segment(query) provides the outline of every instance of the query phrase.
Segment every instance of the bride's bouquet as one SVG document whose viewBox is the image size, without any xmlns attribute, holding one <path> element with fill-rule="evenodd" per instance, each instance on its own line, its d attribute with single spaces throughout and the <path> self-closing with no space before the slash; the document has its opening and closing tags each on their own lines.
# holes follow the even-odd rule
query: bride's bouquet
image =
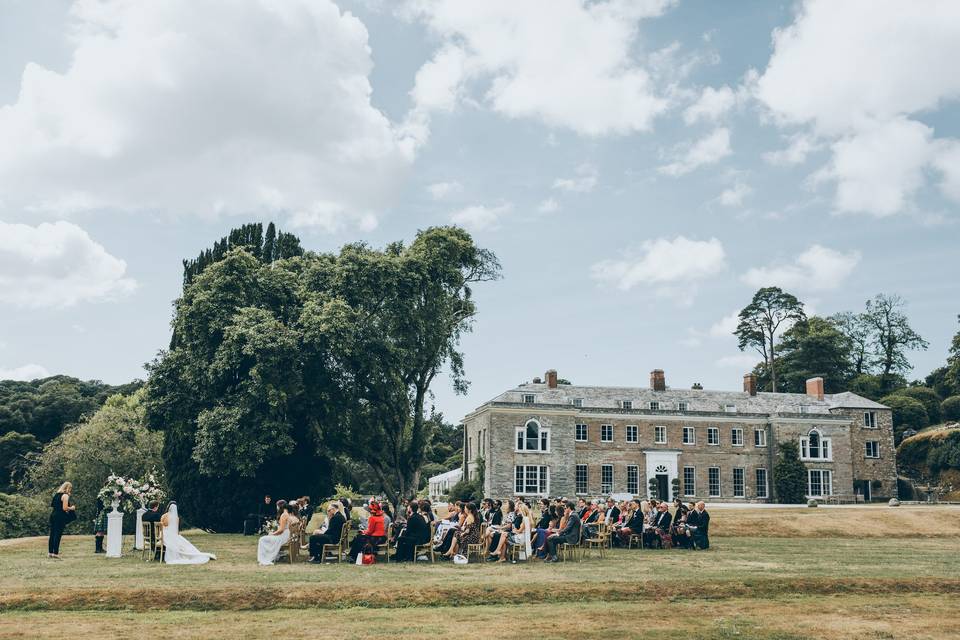
<svg viewBox="0 0 960 640">
<path fill-rule="evenodd" d="M 262 527 L 261 533 L 264 535 L 269 535 L 279 527 L 278 519 L 267 519 L 264 523 Z"/>
</svg>

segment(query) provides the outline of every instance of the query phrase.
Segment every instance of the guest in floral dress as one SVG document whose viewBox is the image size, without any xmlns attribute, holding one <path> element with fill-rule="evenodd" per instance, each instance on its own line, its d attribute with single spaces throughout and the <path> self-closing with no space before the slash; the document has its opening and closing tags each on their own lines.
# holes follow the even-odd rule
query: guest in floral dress
<svg viewBox="0 0 960 640">
<path fill-rule="evenodd" d="M 95 536 L 95 554 L 105 553 L 104 544 L 104 539 L 107 529 L 107 511 L 102 501 L 97 498 L 96 505 L 96 514 L 93 521 Z"/>
<path fill-rule="evenodd" d="M 474 502 L 470 502 L 463 506 L 466 515 L 459 529 L 455 534 L 449 550 L 444 555 L 445 558 L 451 558 L 458 553 L 465 554 L 468 550 L 470 544 L 479 544 L 481 541 L 481 535 L 480 528 L 482 520 L 477 506 Z"/>
</svg>

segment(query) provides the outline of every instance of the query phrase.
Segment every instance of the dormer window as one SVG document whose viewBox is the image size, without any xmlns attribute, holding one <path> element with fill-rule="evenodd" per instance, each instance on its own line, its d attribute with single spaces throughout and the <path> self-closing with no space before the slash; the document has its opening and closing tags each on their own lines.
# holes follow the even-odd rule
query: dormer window
<svg viewBox="0 0 960 640">
<path fill-rule="evenodd" d="M 633 405 L 632 401 L 628 400 L 622 400 L 621 403 L 621 408 L 625 410 L 631 410 L 633 409 Z"/>
<path fill-rule="evenodd" d="M 577 408 L 581 408 L 583 405 L 583 399 L 581 398 L 574 398 L 573 401 L 573 406 Z"/>
<path fill-rule="evenodd" d="M 656 401 L 650 401 L 649 404 L 649 410 L 654 411 L 656 411 L 660 410 L 660 402 Z"/>
<path fill-rule="evenodd" d="M 688 411 L 689 406 L 688 402 L 684 401 L 680 401 L 677 406 L 677 410 L 683 412 Z"/>
<path fill-rule="evenodd" d="M 803 414 L 807 414 L 811 411 L 809 411 L 809 406 L 807 405 L 799 405 L 798 409 L 798 413 Z"/>
<path fill-rule="evenodd" d="M 533 394 L 524 394 L 523 397 L 523 402 L 526 403 L 531 404 L 535 403 L 535 395 Z"/>
<path fill-rule="evenodd" d="M 728 404 L 724 405 L 724 411 L 728 413 L 736 413 L 737 409 L 736 405 L 732 404 Z"/>
</svg>

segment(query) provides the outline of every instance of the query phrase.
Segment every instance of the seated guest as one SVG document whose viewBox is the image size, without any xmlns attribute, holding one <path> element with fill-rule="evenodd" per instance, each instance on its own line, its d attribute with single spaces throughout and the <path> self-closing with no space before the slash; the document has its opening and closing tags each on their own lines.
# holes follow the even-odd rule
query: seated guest
<svg viewBox="0 0 960 640">
<path fill-rule="evenodd" d="M 480 528 L 481 522 L 478 508 L 474 502 L 468 502 L 463 508 L 464 516 L 463 520 L 458 528 L 449 548 L 443 557 L 451 558 L 459 552 L 465 554 L 468 550 L 468 545 L 480 543 L 481 539 Z"/>
<path fill-rule="evenodd" d="M 660 502 L 657 508 L 657 515 L 649 527 L 646 528 L 643 533 L 643 541 L 646 546 L 650 548 L 657 546 L 662 546 L 660 535 L 669 534 L 672 517 L 666 502 Z"/>
<path fill-rule="evenodd" d="M 522 502 L 517 504 L 516 509 L 517 517 L 514 522 L 514 526 L 511 533 L 501 536 L 495 555 L 499 556 L 498 562 L 506 562 L 508 545 L 521 546 L 520 557 L 525 560 L 529 558 L 532 553 L 531 540 L 532 518 L 529 508 L 525 503 Z"/>
<path fill-rule="evenodd" d="M 277 561 L 283 549 L 284 545 L 288 542 L 291 535 L 291 528 L 299 523 L 294 505 L 290 504 L 281 499 L 277 503 L 278 517 L 277 530 L 261 537 L 258 542 L 258 563 L 262 566 L 272 565 Z M 168 547 L 167 554 L 167 562 L 170 562 L 170 551 Z"/>
<path fill-rule="evenodd" d="M 434 546 L 434 551 L 438 553 L 445 554 L 450 548 L 457 530 L 466 516 L 463 502 L 457 502 L 450 506 L 447 518 L 444 521 L 445 524 L 441 524 L 440 543 Z"/>
<path fill-rule="evenodd" d="M 513 500 L 507 500 L 507 512 L 498 528 L 490 527 L 487 532 L 487 537 L 488 551 L 491 560 L 496 559 L 495 551 L 499 546 L 501 538 L 512 531 L 515 527 L 518 516 L 516 509 L 516 505 Z"/>
<path fill-rule="evenodd" d="M 368 506 L 370 515 L 367 521 L 366 528 L 359 533 L 352 542 L 349 554 L 351 561 L 355 561 L 358 555 L 363 552 L 364 548 L 369 545 L 374 549 L 386 540 L 386 530 L 383 512 L 378 502 L 373 501 Z"/>
<path fill-rule="evenodd" d="M 163 515 L 161 512 L 159 501 L 150 501 L 147 506 L 147 510 L 142 516 L 142 521 L 146 522 L 153 523 L 150 528 L 150 536 L 149 542 L 150 548 L 155 554 L 155 559 L 159 559 L 160 550 L 156 546 L 156 523 L 159 523 Z"/>
<path fill-rule="evenodd" d="M 493 503 L 492 499 L 488 498 L 484 498 L 481 502 L 480 509 L 480 513 L 482 522 L 489 524 L 489 520 L 492 516 L 493 512 Z"/>
<path fill-rule="evenodd" d="M 416 546 L 429 543 L 430 538 L 430 527 L 426 518 L 430 510 L 429 503 L 418 504 L 415 500 L 411 500 L 405 526 L 397 538 L 395 556 L 396 561 L 415 561 L 414 552 Z"/>
<path fill-rule="evenodd" d="M 565 506 L 564 513 L 565 520 L 562 529 L 556 533 L 551 535 L 547 539 L 547 550 L 548 556 L 544 562 L 557 562 L 559 559 L 557 555 L 557 549 L 559 545 L 563 543 L 572 544 L 578 544 L 580 540 L 580 532 L 581 522 L 575 511 L 576 506 L 572 501 L 568 501 Z"/>
<path fill-rule="evenodd" d="M 502 506 L 502 501 L 494 499 L 492 512 L 487 523 L 490 526 L 496 527 L 501 525 L 503 516 Z"/>
<path fill-rule="evenodd" d="M 588 507 L 587 501 L 582 497 L 578 499 L 577 505 L 576 512 L 578 516 L 582 521 L 587 511 Z"/>
<path fill-rule="evenodd" d="M 628 546 L 630 535 L 642 535 L 644 524 L 644 514 L 641 506 L 636 503 L 636 501 L 632 501 L 628 510 L 628 520 L 616 531 L 617 535 L 613 539 L 616 546 Z"/>
<path fill-rule="evenodd" d="M 428 524 L 434 522 L 436 519 L 436 515 L 433 510 L 432 504 L 429 499 L 425 499 L 418 501 L 420 508 L 421 516 L 427 520 Z M 426 510 L 422 509 L 425 505 Z"/>
<path fill-rule="evenodd" d="M 315 531 L 309 538 L 309 549 L 310 561 L 314 563 L 322 563 L 322 547 L 327 544 L 334 545 L 339 543 L 346 520 L 339 502 L 332 501 L 327 507 L 327 519 L 323 526 Z"/>
<path fill-rule="evenodd" d="M 613 498 L 608 498 L 606 501 L 606 509 L 604 515 L 604 522 L 611 527 L 615 525 L 619 521 L 620 515 L 620 509 Z"/>
<path fill-rule="evenodd" d="M 708 535 L 710 515 L 705 509 L 705 504 L 702 500 L 696 503 L 694 510 L 688 512 L 686 525 L 687 534 L 691 539 L 692 544 L 691 548 L 704 550 L 709 548 L 709 539 Z"/>
<path fill-rule="evenodd" d="M 543 509 L 537 526 L 533 532 L 533 537 L 532 544 L 537 557 L 544 558 L 546 554 L 546 538 L 553 533 L 559 530 L 559 518 L 556 514 L 557 510 L 555 506 L 547 500 L 543 500 L 541 504 Z"/>
</svg>

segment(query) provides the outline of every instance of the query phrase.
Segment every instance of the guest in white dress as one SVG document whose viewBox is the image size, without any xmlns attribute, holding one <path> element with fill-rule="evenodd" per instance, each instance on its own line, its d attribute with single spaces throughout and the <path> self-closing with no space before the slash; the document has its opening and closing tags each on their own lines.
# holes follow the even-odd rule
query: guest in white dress
<svg viewBox="0 0 960 640">
<path fill-rule="evenodd" d="M 258 544 L 258 563 L 262 566 L 274 565 L 284 545 L 289 541 L 291 533 L 290 528 L 300 522 L 295 514 L 296 506 L 281 500 L 277 503 L 280 513 L 277 530 L 270 534 L 260 537 Z"/>
<path fill-rule="evenodd" d="M 166 564 L 204 564 L 212 559 L 216 559 L 216 555 L 199 551 L 198 549 L 179 533 L 179 520 L 176 502 L 171 502 L 166 513 L 161 518 L 161 524 L 163 528 L 164 557 Z"/>
</svg>

